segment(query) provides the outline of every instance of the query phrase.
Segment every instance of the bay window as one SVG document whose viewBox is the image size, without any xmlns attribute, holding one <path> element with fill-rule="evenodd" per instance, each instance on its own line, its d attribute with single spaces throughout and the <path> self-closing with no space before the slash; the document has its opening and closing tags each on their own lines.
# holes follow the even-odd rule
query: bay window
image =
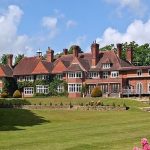
<svg viewBox="0 0 150 150">
<path fill-rule="evenodd" d="M 81 92 L 82 84 L 68 84 L 68 92 L 71 93 L 75 93 L 73 92 L 77 93 L 80 93 Z"/>
</svg>

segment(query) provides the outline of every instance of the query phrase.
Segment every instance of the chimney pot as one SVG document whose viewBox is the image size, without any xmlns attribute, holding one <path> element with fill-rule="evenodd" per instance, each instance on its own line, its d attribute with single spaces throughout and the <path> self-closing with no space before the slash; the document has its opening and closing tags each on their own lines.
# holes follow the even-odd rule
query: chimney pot
<svg viewBox="0 0 150 150">
<path fill-rule="evenodd" d="M 66 49 L 63 49 L 64 56 L 65 55 L 69 54 L 68 53 L 68 49 L 64 48 Z"/>
<path fill-rule="evenodd" d="M 131 64 L 133 61 L 133 47 L 130 47 L 126 49 L 126 60 L 130 62 Z"/>
<path fill-rule="evenodd" d="M 52 49 L 51 50 L 49 46 L 48 49 L 46 52 L 46 58 L 47 62 L 53 62 L 54 60 L 54 51 Z"/>
<path fill-rule="evenodd" d="M 118 43 L 117 46 L 117 54 L 120 59 L 122 55 L 122 44 Z"/>
<path fill-rule="evenodd" d="M 73 55 L 74 57 L 78 57 L 79 51 L 79 46 L 75 45 L 71 48 L 73 48 Z"/>
<path fill-rule="evenodd" d="M 8 54 L 7 57 L 7 63 L 11 68 L 13 64 L 13 54 Z"/>
<path fill-rule="evenodd" d="M 95 43 L 94 42 L 91 46 L 92 58 L 92 66 L 94 66 L 94 68 L 97 64 L 99 60 L 99 44 Z"/>
</svg>

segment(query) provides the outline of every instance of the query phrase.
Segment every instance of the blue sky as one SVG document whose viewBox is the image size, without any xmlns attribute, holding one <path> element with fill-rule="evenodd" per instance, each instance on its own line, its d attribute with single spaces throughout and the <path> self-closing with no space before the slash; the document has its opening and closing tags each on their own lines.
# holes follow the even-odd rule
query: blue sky
<svg viewBox="0 0 150 150">
<path fill-rule="evenodd" d="M 150 34 L 150 16 L 149 11 L 150 1 L 144 0 L 77 0 L 73 1 L 65 0 L 0 0 L 0 38 L 3 40 L 0 40 L 0 47 L 1 53 L 12 53 L 16 54 L 20 53 L 24 53 L 27 55 L 34 55 L 36 51 L 40 48 L 44 53 L 49 45 L 56 52 L 61 52 L 64 48 L 68 48 L 74 44 L 78 44 L 85 51 L 89 51 L 91 43 L 95 40 L 102 46 L 113 43 L 114 44 L 127 41 L 128 42 L 135 40 L 138 44 L 149 43 L 150 39 L 149 32 Z"/>
</svg>

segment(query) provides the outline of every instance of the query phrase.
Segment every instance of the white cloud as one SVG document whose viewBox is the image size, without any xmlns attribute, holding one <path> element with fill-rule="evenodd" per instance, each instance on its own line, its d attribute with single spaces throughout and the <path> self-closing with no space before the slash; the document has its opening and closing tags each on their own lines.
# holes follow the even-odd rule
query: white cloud
<svg viewBox="0 0 150 150">
<path fill-rule="evenodd" d="M 72 45 L 77 45 L 81 46 L 86 40 L 87 36 L 85 35 L 81 36 L 78 36 L 75 40 L 75 41 L 70 42 L 69 47 Z"/>
<path fill-rule="evenodd" d="M 29 39 L 27 35 L 18 35 L 18 26 L 20 22 L 21 18 L 23 14 L 23 12 L 18 6 L 14 5 L 10 5 L 7 10 L 0 15 L 0 46 L 1 56 L 4 53 L 14 53 L 12 54 L 25 53 L 26 55 L 26 46 L 29 41 Z M 29 45 L 28 47 L 30 47 Z"/>
<path fill-rule="evenodd" d="M 69 28 L 76 26 L 78 24 L 73 20 L 68 20 L 66 24 L 66 27 Z"/>
<path fill-rule="evenodd" d="M 58 18 L 52 17 L 44 17 L 42 22 L 43 26 L 48 28 L 51 29 L 51 30 L 56 28 L 58 20 L 56 19 Z"/>
<path fill-rule="evenodd" d="M 140 17 L 144 15 L 147 9 L 146 5 L 144 4 L 142 0 L 105 0 L 106 2 L 117 5 L 117 11 L 118 15 L 119 15 L 121 16 L 123 11 L 126 9 L 129 9 L 132 13 L 136 13 L 135 14 L 140 16 Z"/>
<path fill-rule="evenodd" d="M 122 33 L 120 32 L 116 29 L 110 27 L 105 30 L 102 36 L 103 37 L 99 37 L 95 40 L 102 46 L 104 46 L 108 44 L 114 44 L 122 42 L 129 42 L 134 41 L 138 43 L 139 44 L 150 43 L 150 20 L 149 20 L 146 22 L 144 22 L 140 20 L 136 20 L 128 26 L 126 30 L 126 32 Z"/>
<path fill-rule="evenodd" d="M 42 22 L 43 27 L 46 27 L 49 31 L 49 38 L 54 38 L 58 33 L 58 27 L 57 26 L 58 22 L 58 18 L 56 17 L 43 17 Z"/>
</svg>

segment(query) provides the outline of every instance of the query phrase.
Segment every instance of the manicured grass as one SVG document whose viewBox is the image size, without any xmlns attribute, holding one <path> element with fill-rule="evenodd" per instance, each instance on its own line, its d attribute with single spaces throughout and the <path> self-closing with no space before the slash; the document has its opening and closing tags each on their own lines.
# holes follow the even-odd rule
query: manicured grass
<svg viewBox="0 0 150 150">
<path fill-rule="evenodd" d="M 126 111 L 108 111 L 104 112 L 94 111 L 83 111 L 53 110 L 31 110 L 33 111 L 26 110 L 4 109 L 0 109 L 0 149 L 5 150 L 128 150 L 132 149 L 134 145 L 140 146 L 140 140 L 143 136 L 150 140 L 150 115 L 148 112 L 144 112 L 138 109 L 134 109 L 132 105 L 138 106 L 142 106 L 146 105 L 135 101 L 126 100 L 126 103 L 133 108 Z M 110 103 L 115 102 L 121 105 L 125 100 L 105 99 L 105 103 Z M 46 99 L 42 100 L 46 102 Z M 80 102 L 82 100 L 76 100 Z"/>
<path fill-rule="evenodd" d="M 76 105 L 83 103 L 84 105 L 87 104 L 92 101 L 96 102 L 100 100 L 105 105 L 113 105 L 111 104 L 115 103 L 115 105 L 121 105 L 121 107 L 124 103 L 128 106 L 133 107 L 141 107 L 148 106 L 150 105 L 146 104 L 130 99 L 126 98 L 119 99 L 121 98 L 74 98 L 58 97 L 49 97 L 47 98 L 26 98 L 28 102 L 29 101 L 32 104 L 37 104 L 37 105 L 41 104 L 46 105 L 44 104 L 49 105 L 51 103 L 55 105 L 55 104 L 59 104 L 58 105 L 62 102 L 64 104 L 69 104 L 71 102 L 73 104 L 78 104 Z"/>
</svg>

